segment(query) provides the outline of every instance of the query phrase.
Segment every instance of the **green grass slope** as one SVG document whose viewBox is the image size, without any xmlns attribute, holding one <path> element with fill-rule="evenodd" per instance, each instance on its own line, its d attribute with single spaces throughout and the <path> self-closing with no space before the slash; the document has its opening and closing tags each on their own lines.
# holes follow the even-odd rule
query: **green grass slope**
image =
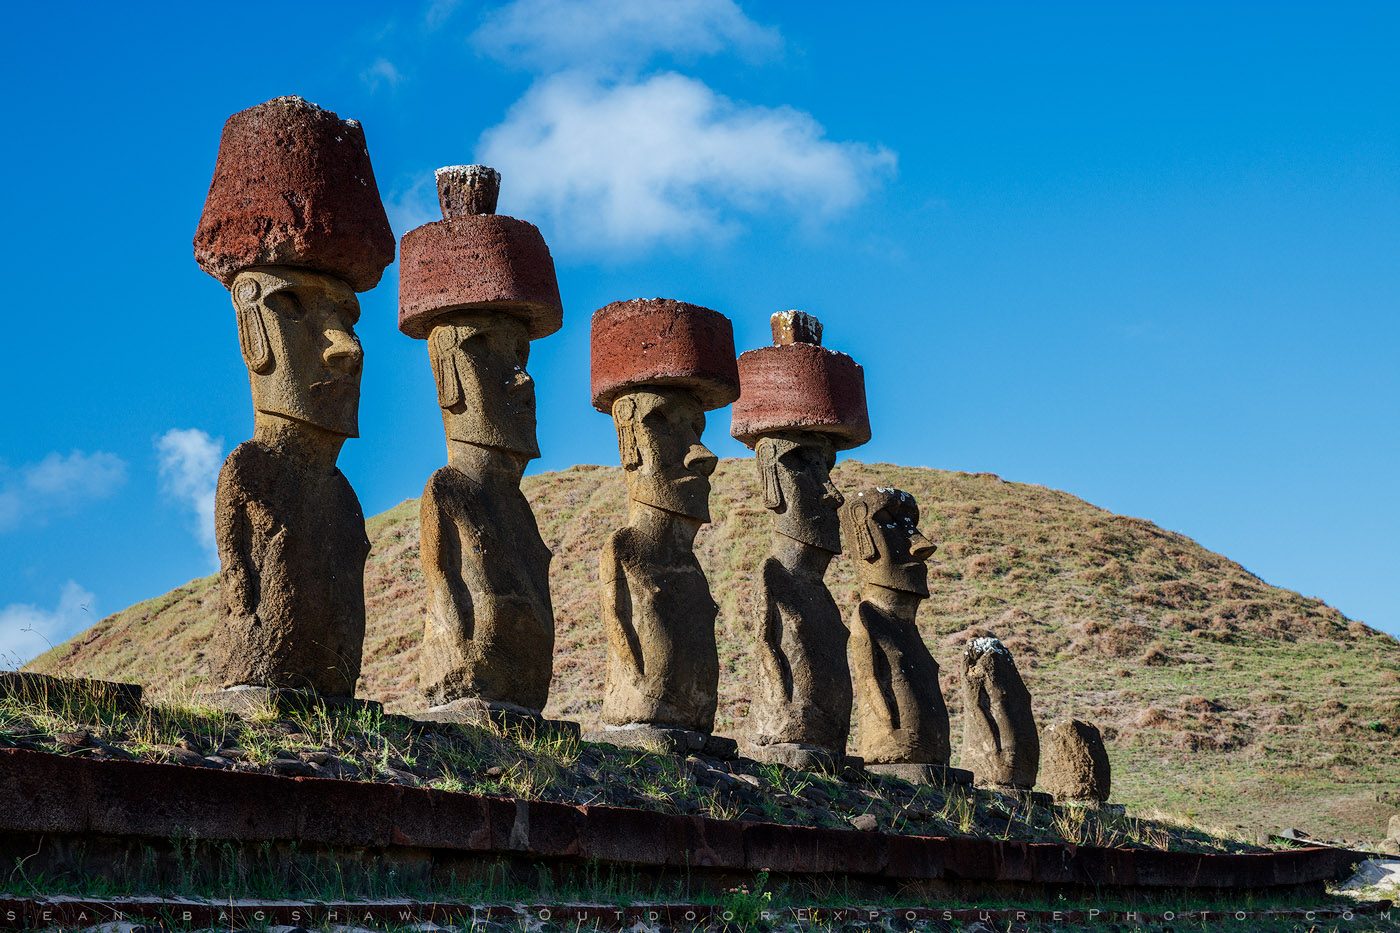
<svg viewBox="0 0 1400 933">
<path fill-rule="evenodd" d="M 1266 584 L 1235 563 L 1144 520 L 1114 515 L 1063 492 L 972 474 L 845 461 L 834 476 L 843 489 L 874 482 L 910 490 L 922 505 L 924 530 L 940 547 L 930 570 L 931 597 L 920 612 L 920 627 L 938 662 L 953 722 L 955 761 L 962 727 L 958 669 L 961 647 L 972 637 L 995 634 L 1014 652 L 1042 723 L 1068 715 L 1093 721 L 1103 728 L 1113 762 L 1114 798 L 1136 808 L 1180 813 L 1209 824 L 1250 830 L 1294 825 L 1355 840 L 1377 839 L 1400 797 L 1400 643 L 1313 599 Z M 597 725 L 606 650 L 597 610 L 597 561 L 602 539 L 625 515 L 625 489 L 617 467 L 581 466 L 524 480 L 544 537 L 556 554 L 551 574 L 558 634 L 549 715 Z M 187 689 L 207 676 L 206 652 L 218 606 L 217 579 L 209 576 L 113 615 L 29 665 L 37 671 L 138 682 L 152 689 Z M 726 460 L 714 476 L 713 523 L 700 532 L 696 548 L 720 607 L 721 701 L 717 732 L 741 732 L 751 690 L 751 628 L 757 596 L 754 572 L 767 549 L 770 523 L 760 504 L 752 461 Z M 412 709 L 424 597 L 418 558 L 417 503 L 412 499 L 368 521 L 373 548 L 366 573 L 368 627 L 360 692 L 398 710 Z M 855 602 L 852 565 L 843 555 L 827 575 L 839 605 Z"/>
</svg>

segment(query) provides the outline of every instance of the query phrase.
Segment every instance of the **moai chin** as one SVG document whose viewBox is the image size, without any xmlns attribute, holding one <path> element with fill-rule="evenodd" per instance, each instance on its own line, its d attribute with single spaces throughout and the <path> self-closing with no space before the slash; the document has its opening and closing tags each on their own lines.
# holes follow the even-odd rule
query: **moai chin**
<svg viewBox="0 0 1400 933">
<path fill-rule="evenodd" d="M 594 312 L 591 329 L 593 406 L 613 416 L 629 495 L 628 524 L 608 537 L 601 558 L 602 617 L 609 645 L 602 718 L 609 728 L 602 740 L 622 744 L 668 744 L 673 748 L 718 751 L 723 741 L 705 738 L 713 729 L 718 687 L 718 661 L 715 634 L 717 608 L 692 546 L 699 527 L 709 521 L 709 478 L 718 460 L 701 442 L 706 412 L 732 403 L 739 393 L 731 323 L 713 310 L 678 301 L 654 299 L 617 302 Z"/>
<path fill-rule="evenodd" d="M 526 369 L 531 341 L 554 333 L 562 326 L 562 310 L 552 258 L 538 229 L 527 222 L 494 214 L 501 175 L 484 165 L 439 168 L 436 175 L 443 220 L 414 229 L 401 241 L 400 331 L 426 341 L 447 441 L 448 464 L 431 475 L 420 501 L 422 569 L 429 593 L 420 672 L 420 692 L 437 710 L 536 716 L 546 704 L 552 671 L 554 620 L 549 585 L 550 551 L 541 538 L 533 512 L 519 485 L 527 463 L 538 456 L 534 383 Z"/>
<path fill-rule="evenodd" d="M 231 452 L 220 473 L 215 502 L 223 618 L 212 648 L 214 679 L 223 687 L 303 690 L 326 697 L 352 698 L 360 669 L 364 632 L 363 566 L 369 550 L 360 503 L 335 462 L 346 438 L 356 437 L 362 350 L 353 328 L 360 315 L 356 292 L 373 288 L 394 256 L 394 241 L 379 196 L 361 126 L 297 97 L 280 97 L 232 115 L 225 124 L 213 178 L 194 241 L 196 261 L 230 290 L 254 406 L 254 436 Z"/>
<path fill-rule="evenodd" d="M 821 347 L 822 324 L 803 311 L 786 311 L 771 316 L 774 345 L 745 352 L 738 359 L 741 394 L 733 409 L 731 434 L 755 451 L 764 504 L 773 514 L 772 552 L 761 565 L 761 601 L 754 627 L 758 661 L 757 681 L 746 724 L 747 755 L 801 769 L 837 769 L 844 762 L 853 700 L 847 653 L 847 628 L 823 578 L 831 559 L 841 551 L 838 510 L 844 499 L 829 478 L 837 451 L 856 447 L 870 439 L 862 369 L 851 357 Z"/>
<path fill-rule="evenodd" d="M 919 509 L 913 497 L 900 489 L 869 486 L 848 495 L 841 511 L 843 535 L 860 583 L 860 600 L 851 620 L 849 658 L 858 711 L 859 743 L 857 752 L 869 769 L 922 781 L 967 783 L 971 776 L 947 767 L 950 757 L 949 718 L 939 685 L 938 667 L 918 631 L 915 620 L 920 603 L 929 596 L 926 563 L 936 549 L 919 530 Z"/>
<path fill-rule="evenodd" d="M 977 786 L 1029 792 L 1036 782 L 1040 758 L 1039 738 L 1033 715 L 1031 697 L 1020 676 L 1010 651 L 996 638 L 984 637 L 971 640 L 963 655 L 961 673 L 965 724 L 961 765 L 973 772 Z"/>
</svg>

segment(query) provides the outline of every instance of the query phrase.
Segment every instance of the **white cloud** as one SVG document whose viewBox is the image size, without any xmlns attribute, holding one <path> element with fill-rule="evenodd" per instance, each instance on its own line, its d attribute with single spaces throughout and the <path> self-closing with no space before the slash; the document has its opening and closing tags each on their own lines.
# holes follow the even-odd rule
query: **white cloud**
<svg viewBox="0 0 1400 933">
<path fill-rule="evenodd" d="M 11 604 L 0 609 L 0 669 L 19 667 L 98 621 L 93 594 L 70 579 L 63 588 L 56 607 L 51 611 L 32 604 Z"/>
<path fill-rule="evenodd" d="M 28 519 L 43 521 L 49 513 L 72 511 L 80 506 L 109 496 L 126 481 L 127 463 L 114 454 L 98 451 L 90 454 L 75 450 L 66 456 L 53 452 L 39 461 L 11 471 L 0 468 L 0 532 L 20 527 Z"/>
<path fill-rule="evenodd" d="M 460 0 L 433 0 L 428 5 L 425 15 L 425 23 L 429 29 L 436 29 L 445 24 L 459 6 Z"/>
<path fill-rule="evenodd" d="M 479 53 L 544 72 L 580 67 L 601 68 L 643 68 L 654 55 L 686 56 L 715 54 L 729 50 L 757 56 L 778 49 L 782 42 L 777 30 L 761 26 L 749 19 L 733 0 L 516 0 L 487 15 L 470 40 Z"/>
<path fill-rule="evenodd" d="M 223 457 L 223 437 L 215 439 L 200 429 L 171 429 L 155 441 L 163 490 L 195 514 L 197 538 L 213 561 L 217 561 L 217 547 L 214 531 L 214 504 L 218 475 Z"/>
<path fill-rule="evenodd" d="M 479 142 L 479 160 L 504 170 L 503 212 L 552 220 L 554 239 L 576 238 L 582 248 L 634 247 L 661 239 L 678 240 L 725 234 L 735 229 L 734 212 L 760 213 L 777 204 L 802 220 L 822 219 L 851 208 L 896 165 L 895 155 L 882 147 L 826 139 L 823 127 L 810 115 L 789 107 L 768 108 L 731 101 L 698 80 L 671 72 L 613 82 L 572 71 L 539 80 Z"/>
<path fill-rule="evenodd" d="M 403 81 L 403 76 L 392 62 L 384 58 L 378 58 L 370 68 L 360 74 L 361 80 L 367 84 L 372 92 L 377 90 L 382 84 L 386 84 L 392 89 L 397 87 Z"/>
</svg>

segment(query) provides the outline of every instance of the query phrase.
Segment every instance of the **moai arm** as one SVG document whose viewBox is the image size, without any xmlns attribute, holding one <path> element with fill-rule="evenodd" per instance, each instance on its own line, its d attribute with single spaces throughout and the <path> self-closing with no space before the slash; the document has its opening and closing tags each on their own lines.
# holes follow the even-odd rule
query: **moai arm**
<svg viewBox="0 0 1400 933">
<path fill-rule="evenodd" d="M 445 509 L 431 479 L 420 503 L 420 551 L 421 565 L 427 587 L 429 613 L 437 624 L 467 640 L 473 639 L 475 625 L 474 606 L 470 591 L 462 577 L 462 544 L 457 523 Z"/>
<path fill-rule="evenodd" d="M 639 678 L 644 674 L 644 664 L 640 641 L 633 622 L 631 595 L 625 570 L 617 551 L 618 538 L 627 530 L 622 528 L 607 539 L 600 558 L 600 576 L 602 583 L 602 610 L 605 633 L 610 644 L 617 646 L 611 655 L 620 661 L 631 665 L 633 676 Z"/>
<path fill-rule="evenodd" d="M 216 491 L 215 528 L 221 566 L 220 589 L 227 612 L 234 617 L 249 619 L 255 617 L 258 608 L 259 580 L 259 564 L 253 552 L 253 528 L 248 513 L 249 497 L 237 479 L 243 459 L 241 445 L 226 461 L 221 471 Z M 273 540 L 274 545 L 279 544 L 283 534 L 280 530 Z"/>
<path fill-rule="evenodd" d="M 770 558 L 764 562 L 761 578 L 762 594 L 757 637 L 757 655 L 767 682 L 781 685 L 783 696 L 789 701 L 792 697 L 792 681 L 781 654 L 782 622 L 778 600 L 774 599 L 774 587 L 771 578 L 777 562 Z"/>
<path fill-rule="evenodd" d="M 898 728 L 898 707 L 892 692 L 891 673 L 885 652 L 879 647 L 872 631 L 872 622 L 878 626 L 881 622 L 875 614 L 876 610 L 863 600 L 858 605 L 853 617 L 849 649 L 850 666 L 857 683 L 865 680 L 866 688 L 865 693 L 869 696 L 872 692 L 879 697 L 880 703 L 875 703 L 872 695 L 868 704 L 869 711 L 882 717 L 882 727 L 889 729 Z M 876 690 L 870 692 L 869 687 L 872 682 Z"/>
</svg>

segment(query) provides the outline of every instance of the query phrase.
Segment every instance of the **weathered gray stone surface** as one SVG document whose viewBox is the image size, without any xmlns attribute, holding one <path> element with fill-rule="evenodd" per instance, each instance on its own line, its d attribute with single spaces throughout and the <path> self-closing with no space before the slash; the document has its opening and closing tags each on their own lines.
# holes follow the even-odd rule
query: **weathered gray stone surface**
<svg viewBox="0 0 1400 933">
<path fill-rule="evenodd" d="M 1110 761 L 1099 730 L 1092 724 L 1076 719 L 1064 719 L 1046 726 L 1040 735 L 1041 757 L 1040 785 L 1058 801 L 1067 802 L 1100 803 L 1108 801 L 1111 789 Z"/>
<path fill-rule="evenodd" d="M 1040 744 L 1032 710 L 1031 697 L 1020 676 L 1011 653 L 996 638 L 977 638 L 972 641 L 964 652 L 961 669 L 965 728 L 960 764 L 974 773 L 976 785 L 1029 791 L 1035 785 L 1040 761 Z"/>
<path fill-rule="evenodd" d="M 938 666 L 920 636 L 915 622 L 920 603 L 928 597 L 926 561 L 935 549 L 918 528 L 919 508 L 912 496 L 900 490 L 870 486 L 851 492 L 840 512 L 847 550 L 856 565 L 861 597 L 852 617 L 848 655 L 855 692 L 859 730 L 857 754 L 870 764 L 901 763 L 948 765 L 950 759 L 949 718 L 938 681 Z"/>
</svg>

